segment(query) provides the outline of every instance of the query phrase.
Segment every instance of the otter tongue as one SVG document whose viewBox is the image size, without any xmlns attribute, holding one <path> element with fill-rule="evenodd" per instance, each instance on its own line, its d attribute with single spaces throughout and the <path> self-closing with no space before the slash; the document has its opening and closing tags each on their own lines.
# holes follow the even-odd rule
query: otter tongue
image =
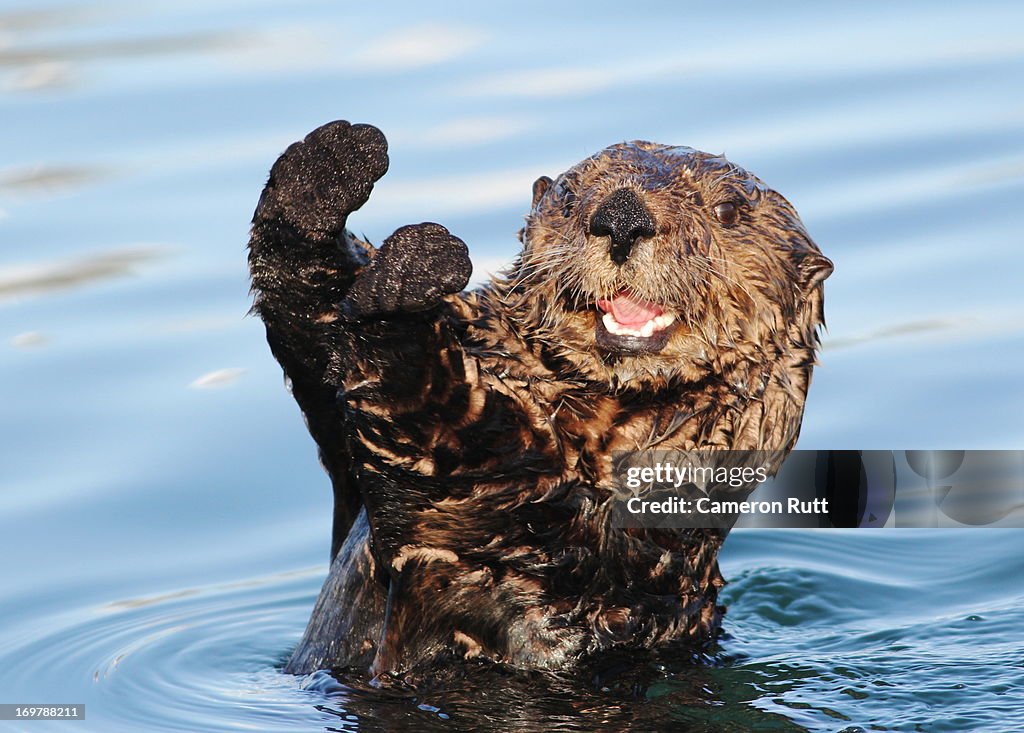
<svg viewBox="0 0 1024 733">
<path fill-rule="evenodd" d="M 654 303 L 640 300 L 627 293 L 621 293 L 612 300 L 598 300 L 598 307 L 607 312 L 611 313 L 616 322 L 625 326 L 641 325 L 663 314 L 663 309 Z"/>
</svg>

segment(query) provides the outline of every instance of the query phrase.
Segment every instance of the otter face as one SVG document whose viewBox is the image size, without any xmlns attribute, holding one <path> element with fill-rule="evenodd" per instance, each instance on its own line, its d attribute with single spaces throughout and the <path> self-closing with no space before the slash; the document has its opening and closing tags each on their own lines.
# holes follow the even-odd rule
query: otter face
<svg viewBox="0 0 1024 733">
<path fill-rule="evenodd" d="M 543 177 L 534 186 L 533 206 L 523 233 L 524 250 L 499 287 L 506 305 L 519 314 L 526 334 L 571 362 L 585 377 L 619 384 L 696 381 L 741 361 L 764 361 L 799 348 L 814 348 L 822 307 L 822 283 L 833 267 L 810 239 L 791 204 L 752 175 L 722 158 L 688 148 L 637 141 L 611 146 L 553 180 Z"/>
</svg>

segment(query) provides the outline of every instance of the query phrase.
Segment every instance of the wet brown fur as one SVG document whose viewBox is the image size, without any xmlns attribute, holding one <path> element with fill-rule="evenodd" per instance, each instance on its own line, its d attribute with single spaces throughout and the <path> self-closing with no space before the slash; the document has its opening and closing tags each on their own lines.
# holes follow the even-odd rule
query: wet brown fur
<svg viewBox="0 0 1024 733">
<path fill-rule="evenodd" d="M 402 268 L 401 251 L 458 260 L 460 242 L 437 225 L 404 228 L 379 253 L 344 230 L 345 216 L 362 204 L 388 160 L 369 153 L 347 165 L 332 162 L 382 144 L 366 127 L 332 122 L 289 150 L 274 169 L 254 221 L 250 258 L 257 301 L 273 350 L 287 372 L 334 484 L 336 500 L 334 562 L 307 632 L 287 668 L 294 673 L 339 666 L 370 667 L 373 672 L 416 676 L 450 660 L 483 658 L 519 667 L 561 669 L 612 646 L 648 648 L 672 642 L 703 644 L 712 638 L 722 615 L 716 596 L 723 583 L 716 560 L 724 531 L 614 529 L 609 525 L 613 451 L 647 449 L 754 449 L 775 453 L 777 465 L 796 442 L 822 321 L 823 281 L 831 270 L 786 199 L 720 156 L 639 141 L 611 146 L 553 180 L 539 179 L 522 237 L 523 252 L 503 276 L 476 291 L 409 295 L 411 275 L 382 287 L 387 268 Z M 625 290 L 676 311 L 680 321 L 658 353 L 615 355 L 595 345 L 596 301 Z M 638 193 L 657 225 L 655 236 L 639 241 L 621 266 L 609 257 L 607 239 L 588 234 L 587 220 L 612 191 L 627 187 Z M 725 200 L 739 207 L 739 222 L 726 227 L 712 213 Z M 307 195 L 293 169 L 320 183 Z M 345 199 L 332 220 L 330 196 Z M 419 269 L 444 271 L 433 259 Z"/>
</svg>

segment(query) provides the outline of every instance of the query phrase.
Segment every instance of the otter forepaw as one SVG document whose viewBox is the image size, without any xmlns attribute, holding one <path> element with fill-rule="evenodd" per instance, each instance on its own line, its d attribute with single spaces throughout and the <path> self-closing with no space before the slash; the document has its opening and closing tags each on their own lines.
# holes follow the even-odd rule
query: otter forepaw
<svg viewBox="0 0 1024 733">
<path fill-rule="evenodd" d="M 271 219 L 279 217 L 298 229 L 302 234 L 314 240 L 335 237 L 343 231 L 348 215 L 362 206 L 368 199 L 374 183 L 384 175 L 388 167 L 387 142 L 382 132 L 370 125 L 336 121 L 317 128 L 300 141 L 289 146 L 272 167 L 269 179 L 256 210 L 255 218 Z"/>
<path fill-rule="evenodd" d="M 466 287 L 472 272 L 472 266 L 465 243 L 439 224 L 424 223 L 402 227 L 385 240 L 368 266 L 359 273 L 343 304 L 343 309 L 351 318 L 427 310 L 438 305 L 446 295 L 459 292 Z"/>
</svg>

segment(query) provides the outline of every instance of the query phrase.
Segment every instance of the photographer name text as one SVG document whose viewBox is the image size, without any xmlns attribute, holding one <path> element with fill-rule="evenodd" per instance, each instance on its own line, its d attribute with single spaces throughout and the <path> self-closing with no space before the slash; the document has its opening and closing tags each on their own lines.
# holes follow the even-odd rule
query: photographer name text
<svg viewBox="0 0 1024 733">
<path fill-rule="evenodd" d="M 674 497 L 650 500 L 639 497 L 632 497 L 626 503 L 627 511 L 633 514 L 651 514 L 716 515 L 720 516 L 761 514 L 766 515 L 828 515 L 828 500 L 821 498 L 806 500 L 791 497 L 785 502 L 776 500 L 768 501 L 719 501 L 704 497 L 693 499 Z"/>
</svg>

